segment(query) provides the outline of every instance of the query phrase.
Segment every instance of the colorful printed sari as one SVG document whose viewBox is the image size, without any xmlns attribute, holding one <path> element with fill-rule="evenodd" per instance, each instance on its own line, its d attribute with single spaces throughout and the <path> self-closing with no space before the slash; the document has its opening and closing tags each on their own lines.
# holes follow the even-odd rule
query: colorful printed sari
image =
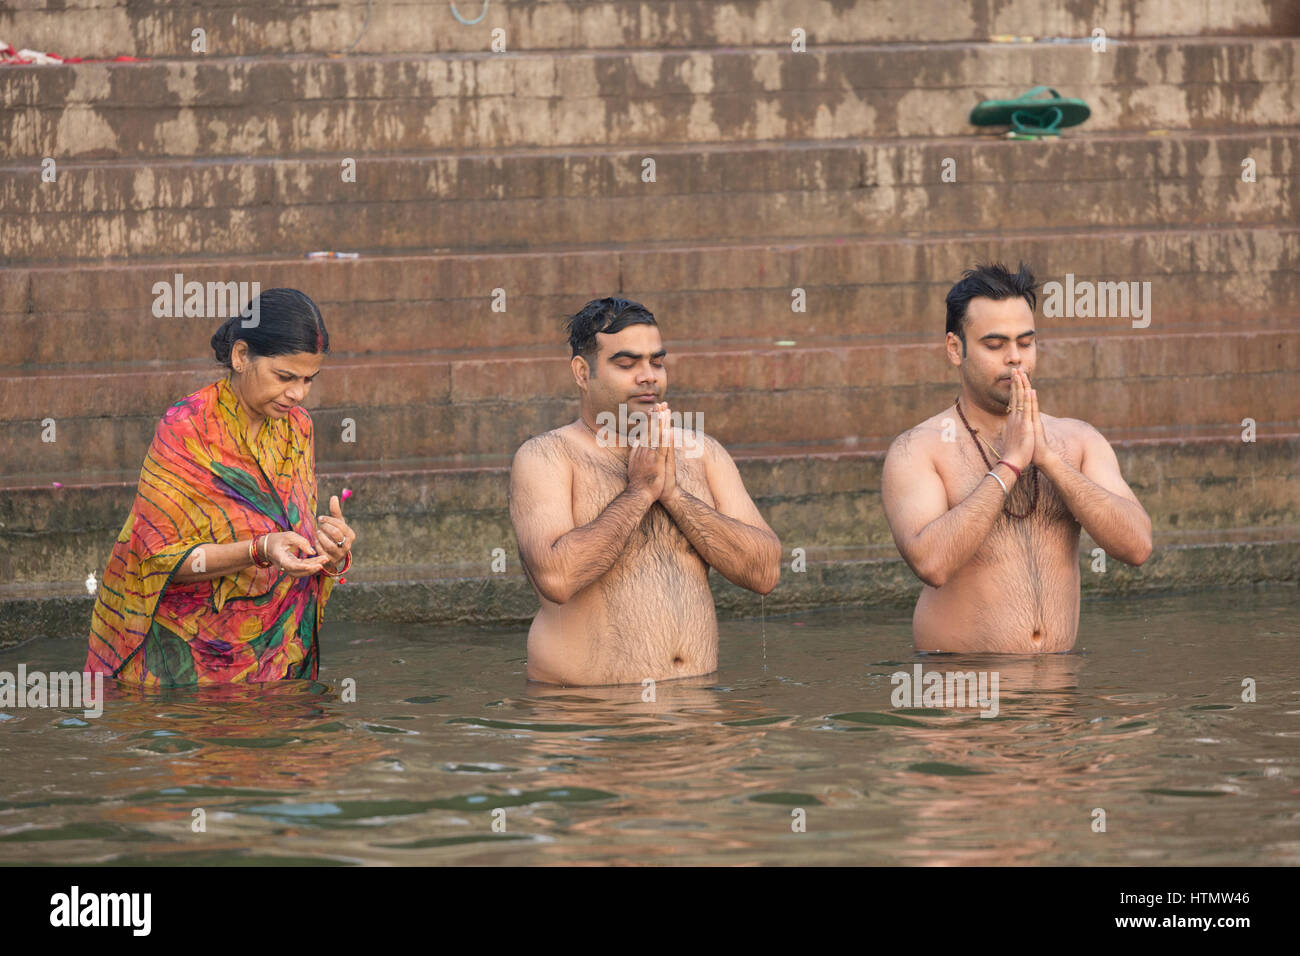
<svg viewBox="0 0 1300 956">
<path fill-rule="evenodd" d="M 297 406 L 283 420 L 265 419 L 257 436 L 249 438 L 250 418 L 225 377 L 170 406 L 160 422 L 143 465 L 135 501 L 114 546 L 98 592 L 92 618 L 86 670 L 151 687 L 316 677 L 319 664 L 318 635 L 334 579 L 322 574 L 296 579 L 275 568 L 250 567 L 213 580 L 182 584 L 170 581 L 192 550 L 201 544 L 246 541 L 261 533 L 294 530 L 314 545 L 317 501 L 312 424 L 308 412 Z"/>
</svg>

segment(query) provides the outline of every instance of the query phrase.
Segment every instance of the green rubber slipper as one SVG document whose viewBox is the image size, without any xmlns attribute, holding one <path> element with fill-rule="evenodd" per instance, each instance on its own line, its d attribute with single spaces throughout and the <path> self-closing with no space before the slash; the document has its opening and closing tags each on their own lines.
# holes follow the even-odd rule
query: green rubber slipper
<svg viewBox="0 0 1300 956">
<path fill-rule="evenodd" d="M 1058 129 L 1080 124 L 1090 117 L 1090 107 L 1082 99 L 1061 97 L 1057 91 L 1045 86 L 1037 86 L 1017 98 L 1008 100 L 985 100 L 972 109 L 969 121 L 976 126 L 1009 125 L 1016 132 L 1040 136 L 1057 134 Z"/>
</svg>

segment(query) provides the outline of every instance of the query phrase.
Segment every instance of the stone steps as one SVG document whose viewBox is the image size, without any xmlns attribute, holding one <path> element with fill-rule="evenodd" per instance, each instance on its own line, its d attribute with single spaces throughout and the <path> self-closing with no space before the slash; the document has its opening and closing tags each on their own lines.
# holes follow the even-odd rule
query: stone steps
<svg viewBox="0 0 1300 956">
<path fill-rule="evenodd" d="M 308 55 L 267 58 L 209 57 L 199 61 L 82 64 L 74 69 L 20 66 L 0 70 L 0 106 L 12 116 L 11 134 L 0 142 L 0 160 L 20 160 L 36 170 L 41 158 L 78 159 L 422 153 L 435 149 L 698 143 L 761 140 L 819 140 L 877 136 L 932 137 L 970 134 L 969 111 L 980 99 L 1013 96 L 1043 82 L 1086 100 L 1093 109 L 1086 131 L 1271 127 L 1300 113 L 1300 82 L 1295 69 L 1300 37 L 1194 37 L 1112 42 L 1105 53 L 1093 53 L 1087 44 L 847 44 L 817 47 L 806 53 L 759 47 L 564 53 L 391 54 L 341 58 Z"/>
<path fill-rule="evenodd" d="M 958 386 L 934 336 L 911 343 L 806 340 L 791 347 L 674 346 L 669 335 L 669 399 L 675 410 L 702 415 L 703 429 L 729 446 L 754 449 L 796 441 L 855 443 L 891 437 L 949 403 Z M 566 356 L 558 348 L 501 358 L 483 356 L 332 357 L 307 403 L 314 420 L 318 463 L 440 457 L 452 463 L 510 453 L 527 437 L 573 419 L 576 399 Z M 1173 423 L 1237 434 L 1247 416 L 1265 430 L 1300 427 L 1300 330 L 1252 331 L 1045 338 L 1037 381 L 1048 414 L 1085 418 L 1101 429 L 1162 429 Z M 209 364 L 167 369 L 81 369 L 67 373 L 38 369 L 0 379 L 0 444 L 6 474 L 102 472 L 142 458 L 164 408 L 216 378 Z M 42 441 L 43 421 L 57 422 L 56 441 Z M 93 395 L 93 414 L 87 414 L 86 394 Z M 341 440 L 350 421 L 353 441 Z"/>
<path fill-rule="evenodd" d="M 486 571 L 494 548 L 504 548 L 514 567 L 516 548 L 509 522 L 506 494 L 510 455 L 506 452 L 477 467 L 452 467 L 430 460 L 319 464 L 319 493 L 327 497 L 348 486 L 354 493 L 344 508 L 365 544 L 364 577 L 382 576 L 404 565 Z M 1255 443 L 1241 442 L 1240 431 L 1228 434 L 1184 426 L 1173 436 L 1133 438 L 1133 430 L 1106 430 L 1127 480 L 1148 506 L 1155 528 L 1162 532 L 1225 532 L 1234 528 L 1286 526 L 1300 521 L 1300 494 L 1290 479 L 1300 450 L 1300 430 L 1260 430 Z M 880 470 L 890 436 L 852 449 L 832 444 L 775 445 L 760 453 L 733 451 L 746 487 L 787 547 L 830 552 L 866 547 L 893 547 L 879 504 Z M 62 485 L 5 482 L 2 504 L 3 537 L 12 542 L 39 535 L 50 550 L 5 548 L 2 580 L 18 585 L 37 585 L 44 578 L 80 582 L 87 550 L 104 549 L 104 560 L 133 500 L 139 467 Z"/>
<path fill-rule="evenodd" d="M 520 572 L 506 501 L 508 462 L 455 470 L 413 460 L 402 467 L 376 463 L 345 471 L 323 465 L 318 479 L 322 495 L 354 490 L 345 510 L 358 533 L 357 564 L 331 604 L 331 620 L 424 620 L 437 623 L 519 623 L 530 618 L 537 604 Z M 1256 443 L 1186 429 L 1177 437 L 1133 439 L 1109 432 L 1123 472 L 1152 515 L 1157 552 L 1137 570 L 1112 561 L 1103 575 L 1090 571 L 1092 542 L 1081 542 L 1084 590 L 1096 594 L 1295 580 L 1300 563 L 1300 495 L 1292 478 L 1300 452 L 1300 429 L 1284 435 L 1261 432 Z M 883 447 L 853 450 L 812 446 L 789 446 L 736 458 L 748 490 L 782 541 L 785 557 L 781 584 L 764 602 L 769 613 L 830 603 L 887 604 L 912 599 L 920 585 L 897 556 L 878 500 Z M 99 576 L 134 496 L 136 474 L 121 472 L 105 480 L 54 487 L 10 485 L 0 497 L 0 645 L 47 634 L 80 638 L 88 624 L 91 604 L 82 583 L 91 570 Z M 759 600 L 713 575 L 714 592 L 724 616 L 755 616 Z M 808 571 L 802 575 L 789 570 L 793 548 L 804 548 Z M 507 573 L 490 572 L 495 548 L 506 554 Z"/>
<path fill-rule="evenodd" d="M 32 188 L 32 170 L 13 165 L 0 169 L 0 206 L 19 214 L 0 219 L 0 248 L 22 251 L 27 262 L 201 256 L 285 255 L 341 247 L 369 254 L 532 249 L 558 244 L 596 245 L 621 238 L 632 221 L 642 242 L 716 242 L 762 236 L 771 240 L 872 236 L 1006 230 L 1284 224 L 1300 221 L 1300 179 L 1293 174 L 1300 151 L 1300 127 L 1252 131 L 1095 134 L 1056 142 L 1024 143 L 994 138 L 857 140 L 600 150 L 590 148 L 361 157 L 355 183 L 340 180 L 340 158 L 64 162 L 57 181 Z M 651 154 L 656 160 L 656 182 L 641 181 L 641 160 Z M 1256 181 L 1242 181 L 1242 161 L 1255 161 Z M 957 181 L 942 181 L 948 161 Z"/>
<path fill-rule="evenodd" d="M 463 0 L 457 5 L 463 20 L 483 19 L 472 26 L 456 21 L 449 3 L 349 0 L 228 0 L 219 5 L 187 0 L 8 0 L 0 14 L 0 36 L 17 46 L 85 57 L 192 57 L 193 28 L 205 28 L 208 55 L 278 55 L 287 53 L 476 51 L 489 48 L 492 28 L 505 28 L 508 48 L 520 50 L 774 45 L 789 46 L 792 27 L 805 28 L 810 43 L 949 41 L 987 39 L 993 36 L 1088 37 L 1099 26 L 1112 38 L 1173 34 L 1293 35 L 1300 30 L 1300 15 L 1288 0 L 1257 0 L 1248 4 L 1228 4 L 1204 0 L 1098 0 L 1085 4 L 1049 4 L 1028 0 L 960 8 L 945 0 L 877 0 L 866 13 L 859 6 L 830 0 L 604 0 L 515 0 L 485 4 L 480 0 Z"/>
<path fill-rule="evenodd" d="M 630 243 L 592 248 L 555 247 L 536 252 L 363 257 L 353 261 L 316 261 L 278 257 L 137 261 L 95 266 L 73 264 L 0 269 L 0 371 L 10 374 L 28 366 L 68 370 L 106 362 L 145 368 L 159 362 L 201 362 L 210 355 L 209 338 L 221 319 L 153 318 L 154 284 L 172 283 L 178 270 L 188 282 L 252 282 L 303 289 L 321 306 L 336 353 L 406 355 L 437 349 L 544 347 L 563 357 L 562 320 L 591 298 L 617 293 L 642 301 L 659 317 L 668 342 L 752 342 L 852 336 L 943 336 L 943 297 L 962 270 L 981 258 L 1024 259 L 1035 267 L 1039 280 L 1150 281 L 1153 332 L 1287 327 L 1300 313 L 1300 230 L 1295 225 L 1111 230 L 1010 230 L 996 236 L 965 233 L 792 241 L 695 244 Z M 1046 334 L 1137 333 L 1129 318 L 1042 318 Z M 493 289 L 506 289 L 506 313 L 492 312 Z M 791 312 L 794 288 L 805 289 L 807 312 Z"/>
</svg>

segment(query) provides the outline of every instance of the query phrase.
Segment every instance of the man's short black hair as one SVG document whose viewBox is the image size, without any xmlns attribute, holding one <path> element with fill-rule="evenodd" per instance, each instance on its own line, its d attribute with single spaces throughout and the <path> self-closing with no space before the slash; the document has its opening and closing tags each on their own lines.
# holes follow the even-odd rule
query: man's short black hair
<svg viewBox="0 0 1300 956">
<path fill-rule="evenodd" d="M 979 297 L 1001 300 L 1013 297 L 1023 297 L 1033 312 L 1036 307 L 1036 283 L 1031 269 L 1021 261 L 1015 274 L 1011 273 L 1002 263 L 979 264 L 973 269 L 965 270 L 960 280 L 951 288 L 946 298 L 947 319 L 945 332 L 957 334 L 962 343 L 963 355 L 967 352 L 964 328 L 969 302 L 972 298 Z"/>
<path fill-rule="evenodd" d="M 597 350 L 597 333 L 615 334 L 630 325 L 639 324 L 658 325 L 651 312 L 639 303 L 619 297 L 607 297 L 588 302 L 582 309 L 567 320 L 566 327 L 573 356 L 581 355 L 590 362 Z"/>
</svg>

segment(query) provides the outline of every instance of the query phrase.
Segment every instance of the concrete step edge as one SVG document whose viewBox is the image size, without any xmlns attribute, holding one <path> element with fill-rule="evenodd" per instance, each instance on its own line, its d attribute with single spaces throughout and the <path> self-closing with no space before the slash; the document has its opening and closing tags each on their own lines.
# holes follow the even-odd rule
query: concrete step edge
<svg viewBox="0 0 1300 956">
<path fill-rule="evenodd" d="M 816 352 L 855 350 L 939 349 L 943 344 L 931 332 L 885 336 L 861 335 L 830 336 L 814 335 L 785 340 L 765 339 L 707 341 L 671 338 L 670 355 L 677 358 L 710 355 L 744 355 L 769 357 Z M 561 347 L 552 342 L 495 349 L 435 349 L 396 353 L 352 353 L 331 350 L 328 359 L 330 369 L 346 370 L 375 368 L 472 364 L 556 363 L 567 359 Z M 206 359 L 159 360 L 137 365 L 116 362 L 88 363 L 76 366 L 0 366 L 0 379 L 29 382 L 68 379 L 79 381 L 87 378 L 129 380 L 170 373 L 187 374 L 213 370 L 213 361 Z M 1275 328 L 1235 328 L 1208 330 L 1176 329 L 1157 331 L 1144 330 L 1136 337 L 1131 330 L 1109 329 L 1086 335 L 1052 334 L 1051 344 L 1063 346 L 1083 342 L 1113 341 L 1118 342 L 1206 339 L 1249 339 L 1265 336 L 1286 338 L 1300 336 L 1300 314 L 1291 328 L 1283 324 Z"/>
<path fill-rule="evenodd" d="M 312 262 L 313 267 L 336 265 L 354 267 L 369 262 L 410 263 L 464 259 L 487 260 L 547 258 L 559 255 L 645 255 L 803 249 L 842 249 L 848 246 L 935 246 L 956 242 L 1005 244 L 1039 239 L 1074 240 L 1169 238 L 1191 238 L 1228 233 L 1274 232 L 1283 235 L 1300 235 L 1300 222 L 1280 221 L 1245 224 L 1219 223 L 1165 227 L 1143 226 L 1119 227 L 1112 226 L 1003 230 L 967 230 L 924 234 L 856 236 L 849 238 L 756 239 L 696 241 L 669 240 L 590 244 L 554 244 L 501 252 L 486 250 L 436 250 L 425 253 L 368 251 L 356 260 L 308 260 L 304 257 L 270 253 L 246 256 L 125 258 L 114 260 L 84 260 L 31 263 L 0 260 L 0 282 L 18 281 L 14 273 L 41 275 L 64 273 L 142 271 L 183 267 L 246 269 Z"/>
<path fill-rule="evenodd" d="M 340 479 L 378 477 L 391 481 L 411 480 L 420 483 L 436 476 L 445 481 L 470 476 L 503 476 L 509 473 L 511 453 L 477 456 L 472 461 L 452 461 L 444 459 L 399 459 L 363 461 L 347 463 L 318 462 L 318 478 Z M 809 467 L 826 460 L 882 460 L 893 436 L 855 443 L 833 442 L 728 448 L 730 455 L 742 468 L 748 463 L 807 462 Z M 0 490 L 10 494 L 59 493 L 90 495 L 107 488 L 135 487 L 139 477 L 138 467 L 71 477 L 48 475 L 0 475 Z M 1241 443 L 1239 431 L 1231 434 L 1199 427 L 1175 426 L 1168 434 L 1153 434 L 1145 430 L 1111 429 L 1105 437 L 1117 449 L 1146 447 L 1176 449 L 1189 445 L 1238 447 Z M 1257 441 L 1262 444 L 1300 444 L 1300 421 L 1276 431 L 1259 431 Z"/>
<path fill-rule="evenodd" d="M 5 70 L 20 76 L 28 71 L 49 71 L 91 66 L 116 71 L 193 66 L 213 68 L 284 64 L 345 66 L 377 63 L 450 60 L 496 62 L 504 60 L 571 58 L 609 59 L 622 58 L 684 58 L 706 54 L 722 56 L 748 56 L 758 54 L 790 54 L 790 43 L 784 39 L 768 44 L 726 45 L 711 44 L 647 48 L 605 47 L 537 49 L 477 50 L 419 51 L 339 54 L 331 52 L 298 52 L 164 57 L 154 56 L 135 62 L 103 62 L 53 65 L 11 64 Z M 1057 50 L 1090 46 L 1091 37 L 1064 38 L 1038 38 L 1032 43 L 1002 43 L 991 39 L 870 41 L 839 43 L 810 42 L 808 52 L 832 54 L 851 52 L 882 53 L 915 51 L 948 54 L 954 50 L 993 51 L 1017 55 L 1036 50 Z M 1170 34 L 1138 37 L 1107 36 L 1107 49 L 1166 46 L 1240 47 L 1300 44 L 1300 37 L 1273 34 L 1241 35 Z"/>
<path fill-rule="evenodd" d="M 1154 546 L 1157 551 L 1194 551 L 1300 545 L 1300 524 L 1203 532 L 1155 533 Z M 477 585 L 504 582 L 527 589 L 526 580 L 521 572 L 498 574 L 487 572 L 472 574 L 466 565 L 430 566 L 414 568 L 407 566 L 389 569 L 373 568 L 362 577 L 359 570 L 344 586 L 390 588 L 436 584 L 447 585 Z M 0 584 L 0 605 L 47 601 L 53 598 L 80 598 L 89 602 L 91 598 L 83 581 L 50 581 L 37 584 Z M 866 564 L 904 564 L 896 550 L 884 545 L 859 549 L 821 549 L 812 562 L 822 567 L 843 567 Z M 1081 559 L 1090 554 L 1091 542 L 1081 542 L 1079 552 Z M 1279 579 L 1292 581 L 1298 572 L 1293 567 Z"/>
<path fill-rule="evenodd" d="M 1006 140 L 1003 136 L 975 131 L 965 136 L 859 137 L 801 140 L 702 141 L 682 144 L 651 142 L 605 146 L 582 144 L 555 146 L 506 146 L 495 149 L 473 147 L 397 152 L 292 153 L 274 156 L 150 157 L 103 159 L 70 158 L 59 163 L 60 173 L 92 169 L 121 169 L 134 172 L 143 169 L 267 166 L 313 163 L 325 166 L 336 164 L 343 158 L 354 158 L 369 164 L 404 163 L 448 158 L 493 161 L 515 158 L 606 157 L 641 156 L 652 150 L 657 155 L 850 150 L 864 148 L 945 147 L 965 145 L 999 145 L 1012 150 L 1034 145 Z M 1156 134 L 1146 130 L 1101 130 L 1084 132 L 1042 145 L 1072 147 L 1100 143 L 1149 143 L 1184 141 L 1258 139 L 1262 136 L 1285 137 L 1300 135 L 1300 125 L 1278 124 L 1273 126 L 1175 129 Z M 27 174 L 40 168 L 39 159 L 0 160 L 0 174 Z"/>
</svg>

